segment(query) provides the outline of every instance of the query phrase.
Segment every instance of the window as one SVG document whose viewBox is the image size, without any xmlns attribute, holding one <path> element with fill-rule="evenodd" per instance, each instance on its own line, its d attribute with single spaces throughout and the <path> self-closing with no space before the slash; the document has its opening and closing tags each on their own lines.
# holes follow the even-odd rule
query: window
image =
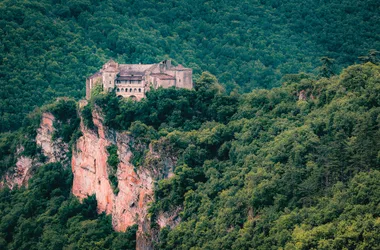
<svg viewBox="0 0 380 250">
<path fill-rule="evenodd" d="M 117 88 L 117 92 L 120 92 L 120 90 L 121 89 Z"/>
<path fill-rule="evenodd" d="M 137 89 L 135 87 L 134 92 L 137 92 Z"/>
<path fill-rule="evenodd" d="M 130 92 L 132 92 L 132 88 L 130 88 Z"/>
<path fill-rule="evenodd" d="M 124 92 L 124 89 L 122 87 L 121 92 Z"/>
<path fill-rule="evenodd" d="M 141 92 L 141 89 L 139 87 L 138 91 Z"/>
</svg>

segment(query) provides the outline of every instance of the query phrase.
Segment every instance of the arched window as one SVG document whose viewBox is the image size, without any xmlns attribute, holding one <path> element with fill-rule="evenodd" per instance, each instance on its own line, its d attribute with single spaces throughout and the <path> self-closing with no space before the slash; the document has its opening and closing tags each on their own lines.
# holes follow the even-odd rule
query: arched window
<svg viewBox="0 0 380 250">
<path fill-rule="evenodd" d="M 126 87 L 125 92 L 128 92 L 128 89 Z"/>
<path fill-rule="evenodd" d="M 134 92 L 137 92 L 137 89 L 135 87 Z"/>
<path fill-rule="evenodd" d="M 122 87 L 121 92 L 124 92 L 124 88 L 123 89 Z"/>
<path fill-rule="evenodd" d="M 132 92 L 132 88 L 130 88 L 130 92 Z"/>
<path fill-rule="evenodd" d="M 117 92 L 120 92 L 120 90 L 121 89 L 117 88 Z"/>
<path fill-rule="evenodd" d="M 138 91 L 141 92 L 141 88 L 139 88 Z"/>
</svg>

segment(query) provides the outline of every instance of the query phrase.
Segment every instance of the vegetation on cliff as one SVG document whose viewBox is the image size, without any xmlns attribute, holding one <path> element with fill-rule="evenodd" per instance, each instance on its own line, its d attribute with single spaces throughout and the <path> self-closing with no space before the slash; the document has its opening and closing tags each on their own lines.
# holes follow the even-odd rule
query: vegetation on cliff
<svg viewBox="0 0 380 250">
<path fill-rule="evenodd" d="M 218 248 L 223 249 L 273 248 L 298 249 L 322 248 L 327 249 L 357 248 L 370 249 L 378 246 L 380 231 L 379 216 L 380 174 L 380 66 L 372 63 L 349 66 L 341 74 L 327 77 L 304 74 L 294 74 L 285 76 L 281 87 L 270 90 L 256 90 L 247 94 L 227 93 L 212 74 L 205 72 L 198 79 L 194 90 L 161 88 L 147 93 L 147 98 L 139 102 L 116 97 L 115 93 L 99 93 L 84 107 L 90 120 L 93 108 L 101 109 L 105 124 L 112 129 L 129 131 L 135 142 L 145 146 L 157 140 L 165 140 L 178 158 L 173 177 L 156 182 L 155 202 L 151 204 L 152 226 L 157 227 L 155 219 L 160 212 L 173 211 L 180 207 L 180 223 L 174 228 L 163 228 L 156 243 L 158 249 Z M 68 170 L 63 170 L 59 164 L 50 164 L 40 168 L 31 181 L 28 189 L 2 190 L 0 194 L 0 247 L 7 249 L 30 249 L 50 246 L 82 248 L 97 246 L 104 248 L 133 247 L 136 227 L 124 234 L 113 233 L 109 218 L 103 215 L 96 215 L 96 201 L 92 196 L 82 204 L 70 195 L 71 178 Z M 78 118 L 74 101 L 63 99 L 42 109 L 51 111 L 62 121 L 74 121 Z M 3 137 L 0 144 L 2 164 L 8 162 L 17 137 L 8 144 L 7 137 Z M 18 133 L 32 131 L 39 116 L 37 110 Z M 109 147 L 109 164 L 114 172 L 118 162 L 116 147 Z M 75 140 L 75 130 L 69 125 L 56 130 L 63 136 L 72 131 L 67 139 Z M 133 163 L 141 167 L 142 152 L 137 152 Z"/>
<path fill-rule="evenodd" d="M 321 248 L 328 249 L 357 248 L 370 249 L 376 247 L 380 230 L 379 218 L 380 178 L 380 66 L 370 63 L 347 67 L 340 75 L 327 78 L 303 74 L 286 76 L 281 87 L 270 90 L 258 90 L 240 96 L 233 93 L 226 95 L 214 76 L 205 72 L 197 81 L 195 90 L 160 89 L 149 92 L 146 99 L 138 102 L 117 98 L 113 93 L 99 95 L 91 102 L 103 110 L 106 124 L 114 129 L 135 131 L 133 137 L 153 141 L 162 136 L 169 140 L 179 156 L 174 177 L 158 182 L 155 191 L 156 201 L 150 206 L 153 217 L 161 211 L 171 211 L 179 207 L 183 208 L 180 214 L 181 222 L 176 228 L 163 228 L 156 248 L 163 249 L 217 248 L 224 249 L 272 248 L 303 249 Z"/>
<path fill-rule="evenodd" d="M 120 161 L 119 160 L 117 152 L 117 146 L 115 145 L 111 145 L 107 147 L 108 155 L 109 153 L 107 161 L 108 167 L 107 172 L 109 181 L 111 182 L 111 185 L 114 193 L 117 195 L 118 191 L 119 193 L 117 174 L 117 167 Z"/>
<path fill-rule="evenodd" d="M 69 143 L 73 136 L 72 135 L 79 132 L 77 130 L 79 127 L 80 120 L 77 113 L 77 104 L 74 100 L 70 99 L 58 99 L 57 101 L 51 104 L 44 106 L 41 111 L 46 112 L 52 113 L 55 119 L 53 126 L 54 126 L 55 131 L 52 137 L 53 140 L 60 138 L 65 142 Z"/>
<path fill-rule="evenodd" d="M 14 190 L 4 189 L 0 190 L 0 249 L 7 249 L 23 250 L 44 249 L 135 249 L 135 236 L 137 228 L 132 226 L 126 233 L 117 233 L 113 231 L 111 224 L 111 217 L 104 214 L 97 215 L 97 205 L 95 197 L 90 197 L 81 203 L 70 192 L 72 185 L 72 175 L 70 170 L 64 170 L 60 164 L 48 164 L 39 168 L 37 172 L 30 181 L 28 188 L 23 187 Z"/>
<path fill-rule="evenodd" d="M 151 0 L 128 1 L 108 0 L 3 0 L 0 5 L 0 132 L 14 131 L 21 126 L 26 115 L 35 108 L 62 96 L 72 97 L 78 99 L 84 96 L 84 78 L 98 70 L 111 56 L 121 63 L 150 63 L 170 58 L 193 69 L 196 77 L 206 70 L 217 76 L 229 91 L 237 88 L 242 92 L 249 92 L 254 88 L 279 86 L 279 81 L 283 75 L 301 72 L 312 72 L 320 65 L 319 58 L 323 56 L 335 59 L 335 71 L 358 60 L 358 56 L 367 61 L 371 59 L 371 55 L 365 56 L 370 49 L 380 49 L 378 36 L 380 32 L 378 23 L 379 9 L 377 0 L 354 1 L 347 0 L 314 1 L 292 0 L 287 1 L 267 0 L 228 1 L 180 0 L 155 1 Z"/>
<path fill-rule="evenodd" d="M 131 1 L 106 0 L 5 0 L 0 3 L 0 176 L 14 167 L 18 156 L 43 157 L 34 141 L 43 111 L 52 112 L 56 118 L 54 136 L 72 144 L 80 135 L 76 100 L 84 96 L 84 80 L 111 57 L 121 63 L 150 63 L 170 58 L 193 69 L 196 82 L 195 89 L 159 89 L 148 92 L 146 99 L 136 102 L 100 92 L 81 110 L 84 126 L 97 132 L 91 116 L 93 107 L 101 108 L 106 126 L 116 130 L 128 130 L 131 136 L 132 162 L 136 168 L 144 165 L 144 156 L 150 142 L 164 139 L 179 158 L 172 178 L 156 182 L 155 202 L 151 204 L 152 226 L 156 227 L 154 218 L 162 211 L 180 211 L 178 227 L 161 229 L 156 249 L 374 249 L 379 246 L 380 224 L 380 116 L 379 3 L 375 0 L 356 1 L 348 0 L 315 1 L 289 0 L 206 1 L 202 0 Z M 131 227 L 126 234 L 114 233 L 109 216 L 96 214 L 96 198 L 90 197 L 81 203 L 70 194 L 71 174 L 57 163 L 41 166 L 27 188 L 0 190 L 0 249 L 134 249 L 136 227 Z M 110 180 L 117 193 L 117 150 L 113 146 L 109 150 Z M 67 96 L 48 106 L 42 106 L 62 96 Z"/>
<path fill-rule="evenodd" d="M 20 156 L 28 156 L 34 158 L 39 158 L 39 161 L 43 163 L 46 160 L 43 154 L 41 154 L 41 148 L 36 143 L 37 128 L 39 128 L 43 112 L 52 113 L 55 118 L 53 125 L 55 130 L 52 136 L 53 140 L 61 140 L 64 142 L 69 143 L 70 148 L 77 138 L 80 136 L 79 125 L 80 120 L 77 113 L 77 104 L 73 99 L 61 98 L 54 102 L 37 109 L 32 112 L 24 119 L 23 126 L 17 131 L 6 133 L 0 133 L 0 177 L 7 171 L 12 169 L 16 162 L 16 158 Z"/>
</svg>

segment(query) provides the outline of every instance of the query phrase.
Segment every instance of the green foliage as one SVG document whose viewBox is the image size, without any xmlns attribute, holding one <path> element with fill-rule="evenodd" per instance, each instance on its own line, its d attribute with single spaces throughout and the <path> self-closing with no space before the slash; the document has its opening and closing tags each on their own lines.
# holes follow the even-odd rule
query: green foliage
<svg viewBox="0 0 380 250">
<path fill-rule="evenodd" d="M 217 78 L 213 75 L 208 72 L 203 72 L 199 79 L 196 81 L 195 85 L 195 89 L 199 91 L 206 91 L 210 88 L 213 88 L 217 83 Z"/>
<path fill-rule="evenodd" d="M 379 227 L 378 211 L 379 185 L 380 120 L 379 83 L 380 67 L 370 63 L 362 65 L 354 65 L 344 70 L 339 77 L 322 78 L 318 80 L 304 74 L 286 77 L 281 88 L 269 90 L 259 90 L 241 96 L 235 112 L 226 122 L 203 122 L 201 126 L 191 131 L 178 129 L 168 133 L 157 132 L 170 140 L 179 157 L 173 177 L 158 182 L 155 189 L 155 200 L 150 209 L 153 220 L 160 211 L 173 211 L 180 207 L 181 222 L 174 228 L 167 227 L 161 230 L 157 248 L 162 249 L 329 249 L 371 249 L 377 247 Z M 305 100 L 297 100 L 301 91 L 305 92 Z"/>
<path fill-rule="evenodd" d="M 0 192 L 0 243 L 1 249 L 122 249 L 135 249 L 136 239 L 136 226 L 129 228 L 126 233 L 117 233 L 113 231 L 111 224 L 111 218 L 103 214 L 98 215 L 96 211 L 97 204 L 94 196 L 89 197 L 81 203 L 69 193 L 72 185 L 72 178 L 70 170 L 64 170 L 60 164 L 47 164 L 39 168 L 36 173 L 30 181 L 28 189 L 23 188 L 11 190 L 3 188 Z"/>
<path fill-rule="evenodd" d="M 95 128 L 95 126 L 93 122 L 92 113 L 92 109 L 90 104 L 86 104 L 88 105 L 84 106 L 81 112 L 81 116 L 83 120 L 84 125 L 89 129 L 94 130 Z"/>
<path fill-rule="evenodd" d="M 92 100 L 84 112 L 90 120 L 92 107 L 103 111 L 105 124 L 116 130 L 129 130 L 133 164 L 137 167 L 144 166 L 149 143 L 167 141 L 176 160 L 173 177 L 155 182 L 155 199 L 150 208 L 152 227 L 158 228 L 155 220 L 160 213 L 180 210 L 179 217 L 181 221 L 175 228 L 166 227 L 160 231 L 156 249 L 324 249 L 374 249 L 378 246 L 380 227 L 378 216 L 380 168 L 380 66 L 372 63 L 349 66 L 338 76 L 320 78 L 306 74 L 285 76 L 281 87 L 270 90 L 260 89 L 244 95 L 228 94 L 222 89 L 215 77 L 206 72 L 197 80 L 197 90 L 175 89 L 159 89 L 148 92 L 146 98 L 139 102 L 116 98 L 115 93 L 101 93 Z M 0 245 L 6 249 L 29 249 L 51 246 L 74 248 L 90 248 L 95 244 L 100 248 L 131 247 L 136 228 L 123 235 L 112 233 L 108 217 L 95 215 L 96 200 L 92 196 L 82 204 L 69 195 L 71 177 L 57 165 L 51 164 L 42 168 L 32 180 L 28 189 L 4 190 L 0 192 Z M 7 154 L 14 152 L 19 133 L 2 134 L 0 140 L 1 164 L 10 165 L 15 159 Z M 60 120 L 69 122 L 76 113 L 76 106 L 69 101 L 62 101 L 48 107 Z M 118 186 L 116 174 L 118 163 L 117 146 L 111 144 L 108 149 L 108 175 L 115 194 Z M 31 131 L 34 123 L 31 117 L 25 131 Z"/>
<path fill-rule="evenodd" d="M 153 127 L 145 125 L 145 124 L 139 121 L 135 121 L 134 123 L 133 121 L 129 129 L 129 130 L 131 134 L 134 138 L 138 138 L 139 140 L 143 142 L 148 143 L 152 140 L 157 139 L 158 136 L 156 131 Z"/>
<path fill-rule="evenodd" d="M 10 167 L 14 165 L 16 160 L 15 157 L 15 153 L 17 150 L 17 145 L 16 143 L 18 142 L 17 138 L 16 133 L 2 133 L 4 134 L 0 134 L 0 175 L 2 176 Z"/>
<path fill-rule="evenodd" d="M 370 62 L 374 64 L 379 64 L 380 62 L 380 51 L 374 50 L 376 49 L 371 49 L 368 53 L 368 54 L 364 56 L 360 56 L 359 59 L 360 60 L 364 63 Z"/>
<path fill-rule="evenodd" d="M 379 240 L 378 197 L 380 152 L 379 115 L 379 47 L 378 2 L 374 0 L 290 1 L 265 0 L 255 1 L 114 1 L 90 1 L 86 0 L 48 1 L 4 0 L 0 6 L 0 175 L 16 163 L 15 153 L 21 144 L 24 155 L 36 156 L 40 153 L 34 142 L 39 110 L 29 117 L 25 114 L 61 96 L 78 99 L 84 96 L 84 78 L 97 70 L 111 57 L 121 63 L 150 63 L 169 58 L 193 68 L 197 90 L 160 89 L 149 92 L 142 102 L 122 100 L 95 87 L 92 104 L 83 110 L 86 126 L 91 128 L 91 110 L 96 104 L 104 111 L 106 125 L 119 130 L 130 130 L 141 147 L 134 152 L 134 165 L 140 165 L 148 142 L 165 136 L 174 146 L 179 157 L 174 177 L 157 183 L 156 201 L 152 206 L 153 217 L 159 212 L 182 207 L 181 222 L 176 228 L 162 230 L 157 249 L 248 249 L 377 248 Z M 52 164 L 38 172 L 28 189 L 0 191 L 0 249 L 108 249 L 133 248 L 136 226 L 127 234 L 113 233 L 107 216 L 95 217 L 94 197 L 81 204 L 69 195 L 70 175 Z M 57 117 L 55 136 L 72 143 L 79 135 L 75 103 L 70 100 L 61 100 L 50 108 Z M 368 64 L 351 66 L 335 77 L 330 76 L 358 59 Z M 281 78 L 285 84 L 272 90 L 258 90 L 239 97 L 236 92 L 249 92 L 253 89 L 278 87 Z M 320 73 L 321 79 L 297 72 Z M 110 173 L 112 185 L 117 188 L 117 178 Z M 219 79 L 230 95 L 226 94 L 213 75 Z M 116 159 L 114 150 L 109 165 L 115 165 Z M 297 100 L 302 90 L 307 100 Z"/>
<path fill-rule="evenodd" d="M 165 129 L 169 131 L 176 129 L 189 131 L 190 130 L 199 128 L 203 122 L 210 121 L 227 122 L 235 112 L 238 99 L 238 95 L 227 95 L 220 89 L 220 85 L 215 84 L 206 88 L 202 87 L 196 91 L 192 90 L 171 88 L 167 89 L 161 88 L 147 92 L 147 98 L 137 102 L 116 97 L 112 92 L 105 95 L 101 95 L 94 99 L 93 105 L 100 107 L 104 115 L 104 120 L 106 125 L 112 128 L 122 130 L 132 129 L 133 131 L 141 129 L 146 130 L 150 139 L 156 138 L 155 132 L 151 129 Z M 204 85 L 209 84 L 208 79 L 204 79 Z M 150 127 L 145 128 L 140 125 L 143 123 Z M 198 81 L 198 84 L 202 85 L 203 78 Z M 211 79 L 215 79 L 215 76 L 208 75 Z M 136 123 L 131 127 L 132 122 L 142 122 Z"/>
<path fill-rule="evenodd" d="M 334 75 L 333 64 L 334 64 L 334 60 L 330 58 L 326 57 L 322 57 L 320 60 L 323 66 L 319 67 L 320 75 L 322 77 L 330 77 Z"/>
<path fill-rule="evenodd" d="M 41 148 L 35 144 L 35 139 L 38 127 L 39 127 L 41 119 L 41 111 L 38 109 L 36 109 L 25 118 L 24 122 L 23 127 L 17 131 L 13 132 L 4 133 L 0 133 L 0 176 L 2 176 L 7 170 L 12 168 L 16 162 L 16 158 L 21 155 L 25 156 L 34 157 L 38 156 L 43 163 L 44 159 L 41 153 Z"/>
<path fill-rule="evenodd" d="M 106 0 L 92 1 L 87 0 L 49 1 L 3 0 L 0 9 L 0 87 L 0 132 L 14 131 L 21 127 L 25 116 L 35 108 L 52 101 L 61 96 L 68 96 L 77 99 L 84 97 L 85 77 L 95 72 L 111 57 L 121 63 L 151 63 L 170 58 L 177 62 L 194 69 L 194 74 L 197 79 L 202 72 L 207 70 L 218 77 L 229 93 L 233 89 L 248 92 L 255 88 L 271 88 L 279 85 L 279 80 L 286 74 L 295 74 L 299 72 L 313 72 L 320 64 L 319 59 L 323 56 L 335 59 L 337 70 L 356 61 L 358 56 L 366 55 L 370 49 L 379 50 L 378 7 L 376 0 L 357 1 L 347 0 L 315 1 L 292 0 L 287 2 L 274 0 L 246 1 L 206 1 L 172 0 L 156 2 L 152 0 L 128 1 Z M 375 53 L 370 53 L 363 61 L 377 62 Z"/>
<path fill-rule="evenodd" d="M 111 183 L 112 188 L 115 194 L 117 194 L 119 191 L 118 186 L 117 171 L 117 167 L 119 163 L 120 162 L 118 157 L 117 150 L 118 150 L 116 145 L 111 145 L 107 147 L 108 155 L 109 153 L 107 160 L 108 167 L 107 171 L 108 173 L 108 177 Z"/>
<path fill-rule="evenodd" d="M 91 97 L 94 98 L 99 95 L 103 92 L 103 85 L 100 83 L 96 83 L 96 84 L 91 90 Z"/>
<path fill-rule="evenodd" d="M 55 131 L 52 137 L 55 139 L 61 138 L 65 142 L 70 142 L 72 136 L 76 131 L 79 127 L 80 120 L 77 113 L 77 105 L 75 101 L 71 99 L 67 99 L 63 98 L 49 105 L 46 105 L 43 109 L 44 112 L 49 112 L 53 114 L 55 118 L 54 124 Z"/>
</svg>

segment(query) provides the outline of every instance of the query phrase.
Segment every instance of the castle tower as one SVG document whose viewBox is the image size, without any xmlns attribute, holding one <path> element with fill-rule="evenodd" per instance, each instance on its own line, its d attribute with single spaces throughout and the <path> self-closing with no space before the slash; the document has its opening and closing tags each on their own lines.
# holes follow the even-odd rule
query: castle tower
<svg viewBox="0 0 380 250">
<path fill-rule="evenodd" d="M 102 71 L 103 81 L 103 89 L 108 91 L 112 91 L 115 87 L 115 80 L 117 77 L 118 72 L 119 74 L 119 65 L 111 59 L 107 63 L 103 65 Z"/>
</svg>

